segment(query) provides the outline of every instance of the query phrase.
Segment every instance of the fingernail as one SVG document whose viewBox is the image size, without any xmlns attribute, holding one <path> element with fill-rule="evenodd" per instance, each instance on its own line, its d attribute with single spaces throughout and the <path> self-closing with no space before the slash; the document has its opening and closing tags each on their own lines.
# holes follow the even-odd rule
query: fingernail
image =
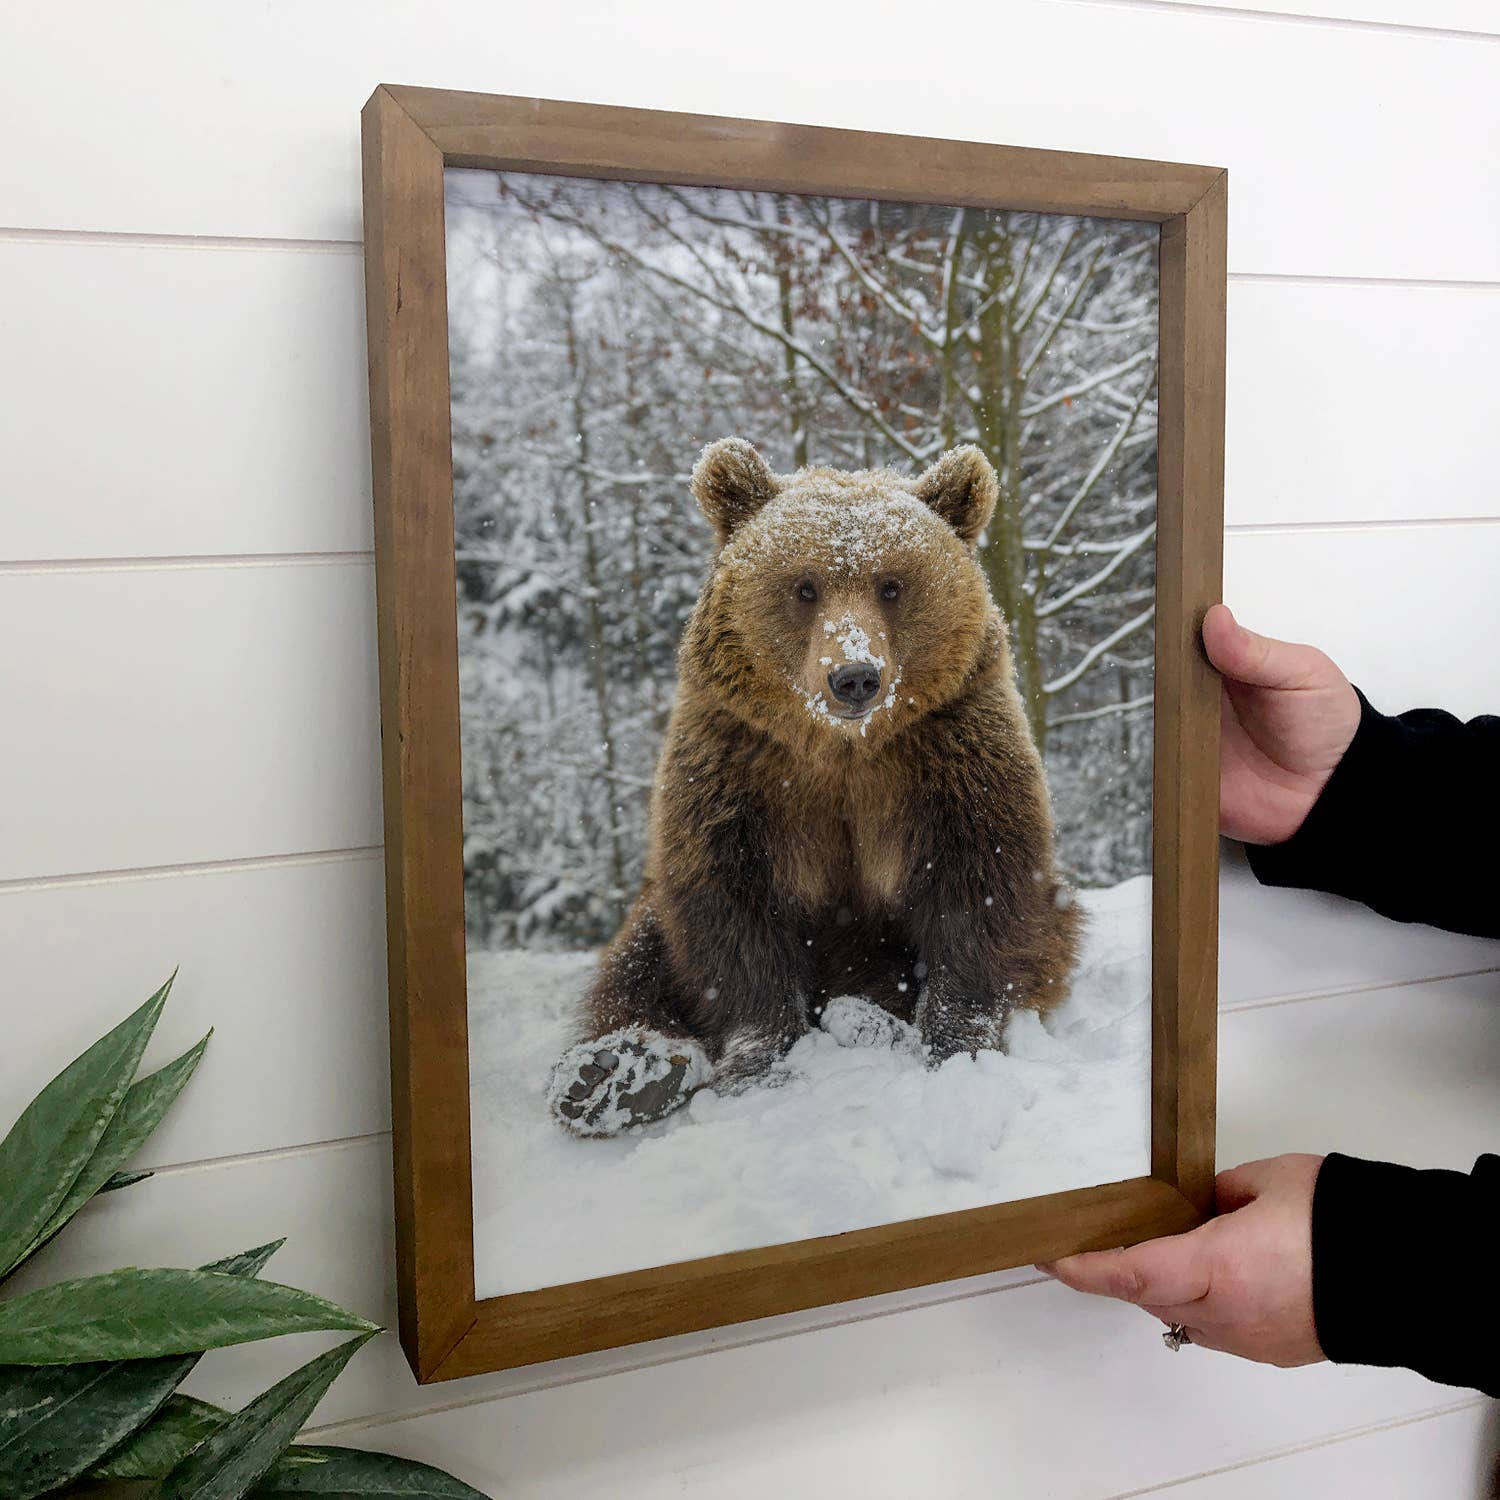
<svg viewBox="0 0 1500 1500">
<path fill-rule="evenodd" d="M 1056 1273 L 1055 1268 L 1055 1263 L 1047 1262 L 1033 1264 L 1035 1269 L 1050 1277 L 1055 1277 Z"/>
</svg>

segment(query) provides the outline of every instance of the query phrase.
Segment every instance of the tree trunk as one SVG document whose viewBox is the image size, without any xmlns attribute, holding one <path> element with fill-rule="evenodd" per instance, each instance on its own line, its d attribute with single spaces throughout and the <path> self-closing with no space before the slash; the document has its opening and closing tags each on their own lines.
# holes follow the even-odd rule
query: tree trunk
<svg viewBox="0 0 1500 1500">
<path fill-rule="evenodd" d="M 782 331 L 788 340 L 782 343 L 783 387 L 790 428 L 790 445 L 793 468 L 802 467 L 808 463 L 807 434 L 807 415 L 798 380 L 798 359 L 791 342 L 795 335 L 795 322 L 793 269 L 796 259 L 780 236 L 771 236 L 766 248 L 775 265 L 778 294 L 778 313 Z M 790 224 L 791 220 L 784 196 L 778 195 L 776 212 L 781 223 Z"/>
<path fill-rule="evenodd" d="M 1020 413 L 1025 390 L 1019 341 L 1015 328 L 1019 287 L 1013 284 L 992 300 L 980 317 L 975 355 L 978 398 L 975 404 L 979 444 L 995 468 L 1000 488 L 999 502 L 979 556 L 996 601 L 1009 624 L 1019 690 L 1038 749 L 1044 747 L 1046 725 L 1034 590 L 1028 579 L 1022 520 L 1023 501 L 1020 431 Z M 990 221 L 977 236 L 981 283 L 989 289 L 1011 282 L 1010 237 L 1002 227 Z"/>
<path fill-rule="evenodd" d="M 606 645 L 601 604 L 601 579 L 594 529 L 592 485 L 588 474 L 589 437 L 583 393 L 584 375 L 581 367 L 571 298 L 565 296 L 566 334 L 571 386 L 572 412 L 576 435 L 577 473 L 586 584 L 586 621 L 590 674 L 600 731 L 605 773 L 605 805 L 611 881 L 610 901 L 616 927 L 624 920 L 624 859 L 616 803 L 618 788 L 615 747 L 605 665 Z"/>
</svg>

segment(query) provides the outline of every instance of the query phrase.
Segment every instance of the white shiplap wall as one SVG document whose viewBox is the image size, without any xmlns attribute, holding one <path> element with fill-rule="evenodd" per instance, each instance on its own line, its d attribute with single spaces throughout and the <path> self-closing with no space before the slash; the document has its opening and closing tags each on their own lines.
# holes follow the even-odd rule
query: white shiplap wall
<svg viewBox="0 0 1500 1500">
<path fill-rule="evenodd" d="M 1500 8 L 1488 0 L 1344 0 L 1199 6 L 1167 0 L 1031 0 L 934 8 L 769 1 L 746 13 L 664 0 L 540 7 L 456 1 L 76 2 L 0 12 L 0 767 L 0 1117 L 180 959 L 183 970 L 155 1057 L 217 1028 L 198 1080 L 149 1149 L 154 1183 L 89 1209 L 37 1269 L 46 1278 L 131 1261 L 190 1263 L 286 1232 L 278 1273 L 387 1321 L 392 1309 L 373 613 L 359 227 L 357 109 L 383 79 L 1226 164 L 1231 172 L 1227 596 L 1250 624 L 1325 644 L 1384 708 L 1494 709 L 1500 525 L 1491 437 L 1500 299 Z M 1017 1273 L 421 1390 L 388 1337 L 360 1357 L 316 1414 L 322 1433 L 441 1461 L 495 1495 L 1127 1496 L 1160 1489 L 1209 1500 L 1267 1496 L 1475 1497 L 1486 1493 L 1500 1434 L 1495 1405 L 1403 1372 L 1258 1369 L 1199 1351 L 1169 1359 L 1145 1317 Z M 1394 926 L 1332 899 L 1259 890 L 1230 850 L 1223 897 L 1222 1159 L 1330 1147 L 1462 1168 L 1500 1140 L 1500 945 Z M 203 1395 L 237 1401 L 306 1354 L 302 1340 L 214 1356 L 196 1378 Z M 1442 1295 L 1426 1266 L 1392 1296 Z"/>
</svg>

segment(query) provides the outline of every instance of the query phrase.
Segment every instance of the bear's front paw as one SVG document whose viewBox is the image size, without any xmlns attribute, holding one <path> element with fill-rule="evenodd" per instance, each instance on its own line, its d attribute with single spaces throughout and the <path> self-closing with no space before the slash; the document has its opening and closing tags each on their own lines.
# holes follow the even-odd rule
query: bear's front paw
<svg viewBox="0 0 1500 1500">
<path fill-rule="evenodd" d="M 916 1020 L 928 1066 L 939 1066 L 951 1057 L 963 1054 L 972 1056 L 982 1050 L 1002 1050 L 1004 1013 L 993 1014 L 950 1003 L 944 1004 L 930 996 L 924 996 L 918 1003 Z"/>
<path fill-rule="evenodd" d="M 784 1060 L 794 1036 L 751 1028 L 742 1028 L 730 1034 L 723 1044 L 713 1069 L 711 1083 L 715 1092 L 721 1095 L 737 1095 L 752 1087 L 780 1087 L 792 1078 Z"/>
<path fill-rule="evenodd" d="M 554 1068 L 548 1090 L 548 1100 L 554 1116 L 573 1133 L 586 1136 L 607 1136 L 660 1119 L 683 1105 L 709 1074 L 710 1066 L 701 1045 L 689 1039 L 668 1037 L 640 1028 L 612 1033 L 570 1048 Z"/>
<path fill-rule="evenodd" d="M 832 997 L 823 1007 L 817 1024 L 841 1046 L 849 1048 L 862 1047 L 885 1048 L 904 1053 L 919 1054 L 922 1049 L 921 1039 L 915 1027 L 863 997 L 849 995 Z"/>
</svg>

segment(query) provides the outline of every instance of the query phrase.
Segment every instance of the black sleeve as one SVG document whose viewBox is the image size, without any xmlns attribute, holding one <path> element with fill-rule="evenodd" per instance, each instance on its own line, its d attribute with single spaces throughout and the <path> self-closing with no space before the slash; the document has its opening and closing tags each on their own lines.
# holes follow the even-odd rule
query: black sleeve
<svg viewBox="0 0 1500 1500">
<path fill-rule="evenodd" d="M 1313 1313 L 1322 1350 L 1334 1362 L 1408 1367 L 1436 1381 L 1500 1395 L 1500 1278 L 1495 1277 L 1500 1231 L 1500 1155 L 1481 1155 L 1470 1172 L 1423 1170 L 1331 1152 L 1319 1170 L 1312 1210 Z M 1353 740 L 1297 834 L 1278 846 L 1246 846 L 1249 864 L 1261 884 L 1318 889 L 1357 900 L 1386 916 L 1481 936 L 1500 936 L 1500 883 L 1495 876 L 1500 843 L 1500 718 L 1485 715 L 1466 722 L 1438 709 L 1418 709 L 1396 716 L 1381 715 L 1357 688 L 1362 717 Z M 1430 1278 L 1442 1288 L 1440 1298 L 1413 1295 L 1413 1282 Z"/>
<path fill-rule="evenodd" d="M 1395 920 L 1424 923 L 1477 936 L 1500 937 L 1500 717 L 1484 715 L 1465 722 L 1442 710 L 1424 708 L 1389 717 L 1377 711 L 1356 687 L 1362 715 L 1354 738 L 1298 832 L 1279 845 L 1245 847 L 1251 868 L 1261 884 L 1315 889 L 1354 899 Z"/>
<path fill-rule="evenodd" d="M 1312 1215 L 1313 1311 L 1318 1338 L 1325 1354 L 1334 1362 L 1410 1368 L 1436 1381 L 1500 1396 L 1500 1280 L 1495 1269 L 1500 1257 L 1500 1155 L 1480 1155 L 1471 1173 L 1410 1167 L 1331 1153 L 1324 1159 L 1315 1185 Z"/>
</svg>

